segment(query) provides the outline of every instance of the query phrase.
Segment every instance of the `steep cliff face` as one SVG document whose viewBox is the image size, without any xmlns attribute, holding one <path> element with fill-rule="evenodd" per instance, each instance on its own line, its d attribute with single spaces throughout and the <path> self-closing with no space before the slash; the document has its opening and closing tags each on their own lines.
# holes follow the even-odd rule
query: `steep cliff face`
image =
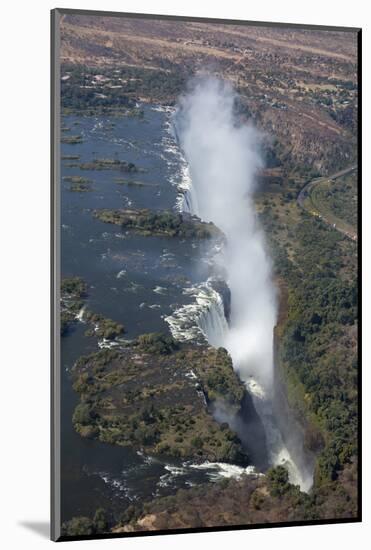
<svg viewBox="0 0 371 550">
<path fill-rule="evenodd" d="M 211 283 L 212 288 L 221 296 L 223 302 L 224 316 L 229 324 L 230 319 L 231 309 L 231 293 L 229 288 L 227 284 L 222 278 L 215 279 Z"/>
<path fill-rule="evenodd" d="M 274 383 L 273 408 L 278 426 L 281 432 L 283 440 L 304 477 L 313 480 L 316 458 L 322 446 L 323 439 L 306 404 L 306 398 L 304 390 L 300 382 L 290 375 L 283 359 L 282 348 L 282 339 L 288 318 L 288 291 L 286 283 L 281 279 L 276 282 L 279 289 L 279 307 L 277 324 L 274 331 Z"/>
</svg>

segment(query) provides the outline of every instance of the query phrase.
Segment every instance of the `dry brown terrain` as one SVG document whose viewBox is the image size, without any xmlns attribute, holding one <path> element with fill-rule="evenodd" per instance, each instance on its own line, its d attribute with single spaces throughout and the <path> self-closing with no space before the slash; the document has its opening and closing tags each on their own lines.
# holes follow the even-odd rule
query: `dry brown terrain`
<svg viewBox="0 0 371 550">
<path fill-rule="evenodd" d="M 226 24 L 110 17 L 63 15 L 61 25 L 61 61 L 64 66 L 77 65 L 105 70 L 105 75 L 112 68 L 112 77 L 105 86 L 125 89 L 125 83 L 114 79 L 115 70 L 133 67 L 155 72 L 163 77 L 161 93 L 141 87 L 141 78 L 137 79 L 136 93 L 137 99 L 173 103 L 178 95 L 167 82 L 172 75 L 180 75 L 185 81 L 200 70 L 230 79 L 241 95 L 249 115 L 273 140 L 277 140 L 276 154 L 282 165 L 299 166 L 323 173 L 347 166 L 356 156 L 357 86 L 357 32 L 315 31 Z M 103 83 L 92 82 L 101 94 Z"/>
</svg>

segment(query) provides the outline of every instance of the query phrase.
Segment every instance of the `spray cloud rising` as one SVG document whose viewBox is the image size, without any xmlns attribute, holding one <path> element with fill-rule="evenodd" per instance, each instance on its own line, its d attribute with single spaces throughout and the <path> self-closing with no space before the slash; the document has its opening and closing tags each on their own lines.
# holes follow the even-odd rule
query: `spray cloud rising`
<svg viewBox="0 0 371 550">
<path fill-rule="evenodd" d="M 222 261 L 227 273 L 227 280 L 231 293 L 231 310 L 230 329 L 225 336 L 225 341 L 219 343 L 229 350 L 236 368 L 244 381 L 251 377 L 260 382 L 266 392 L 271 389 L 273 374 L 273 331 L 276 320 L 276 304 L 274 287 L 272 283 L 270 262 L 265 250 L 263 234 L 258 225 L 252 198 L 258 169 L 262 167 L 262 160 L 258 150 L 260 135 L 252 126 L 237 124 L 234 109 L 236 96 L 229 83 L 213 78 L 202 78 L 195 81 L 189 93 L 180 100 L 176 118 L 176 124 L 179 140 L 189 166 L 190 178 L 192 182 L 186 201 L 189 211 L 206 221 L 212 221 L 224 232 L 226 239 Z"/>
</svg>

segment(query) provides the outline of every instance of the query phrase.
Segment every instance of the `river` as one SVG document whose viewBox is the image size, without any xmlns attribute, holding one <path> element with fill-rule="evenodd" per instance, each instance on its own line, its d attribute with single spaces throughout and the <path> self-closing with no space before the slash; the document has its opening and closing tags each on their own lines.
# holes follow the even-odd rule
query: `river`
<svg viewBox="0 0 371 550">
<path fill-rule="evenodd" d="M 145 104 L 143 117 L 63 116 L 61 126 L 67 129 L 63 135 L 82 135 L 82 143 L 61 145 L 61 219 L 62 223 L 61 254 L 62 276 L 81 276 L 88 284 L 87 308 L 123 324 L 126 329 L 125 338 L 132 339 L 144 332 L 170 332 L 179 340 L 208 341 L 212 345 L 220 345 L 228 328 L 223 301 L 215 285 L 215 259 L 218 255 L 220 245 L 202 241 L 140 236 L 120 230 L 118 226 L 103 223 L 92 216 L 92 210 L 99 208 L 127 208 L 178 209 L 185 208 L 192 211 L 189 189 L 190 183 L 188 168 L 173 136 L 170 109 Z M 244 468 L 229 464 L 209 464 L 197 465 L 174 459 L 160 459 L 137 453 L 132 449 L 111 445 L 80 437 L 72 427 L 72 415 L 79 398 L 72 389 L 70 370 L 78 357 L 99 350 L 96 338 L 84 336 L 86 325 L 80 321 L 69 334 L 62 338 L 61 353 L 62 378 L 61 517 L 62 522 L 78 515 L 92 516 L 97 508 L 102 507 L 118 517 L 130 503 L 173 493 L 179 488 L 247 473 L 255 476 L 253 467 Z M 259 418 L 256 414 L 251 396 L 247 394 L 243 414 L 234 427 L 247 446 L 257 468 L 267 466 Z M 90 162 L 95 158 L 116 158 L 134 163 L 143 171 L 131 174 L 110 170 L 80 170 L 79 163 Z M 68 179 L 71 175 L 91 179 L 91 192 L 71 192 Z M 254 382 L 250 380 L 248 387 L 253 396 L 256 408 L 266 417 L 272 414 L 264 401 L 261 406 Z M 279 456 L 280 446 L 276 444 L 269 463 L 287 462 L 285 453 Z"/>
<path fill-rule="evenodd" d="M 143 106 L 144 117 L 97 117 L 63 116 L 61 127 L 69 129 L 62 135 L 82 135 L 83 143 L 61 145 L 61 219 L 62 223 L 61 254 L 62 276 L 81 276 L 88 284 L 87 307 L 121 323 L 126 327 L 126 338 L 131 339 L 144 332 L 159 331 L 170 332 L 170 317 L 186 308 L 185 325 L 177 328 L 196 339 L 203 337 L 194 319 L 214 300 L 220 307 L 220 297 L 206 282 L 211 273 L 210 247 L 201 241 L 181 241 L 169 238 L 145 237 L 123 232 L 116 226 L 103 223 L 92 217 L 92 209 L 99 208 L 149 207 L 155 209 L 174 208 L 181 200 L 178 190 L 186 179 L 185 166 L 170 130 L 170 118 L 167 110 L 153 106 Z M 138 454 L 133 450 L 82 438 L 74 431 L 71 419 L 78 397 L 72 389 L 70 370 L 79 356 L 98 350 L 96 339 L 85 336 L 86 325 L 78 323 L 68 336 L 62 338 L 61 364 L 62 368 L 62 399 L 61 468 L 62 522 L 76 515 L 92 515 L 99 506 L 112 512 L 123 511 L 130 502 L 172 493 L 179 488 L 231 476 L 238 476 L 246 470 L 237 466 L 221 464 L 205 464 L 202 468 L 175 460 L 159 460 Z M 116 158 L 132 162 L 145 171 L 131 175 L 110 170 L 81 170 L 78 165 L 96 158 Z M 91 179 L 92 190 L 88 192 L 72 192 L 68 181 L 64 177 L 79 176 Z M 145 183 L 141 186 L 118 183 L 117 178 Z M 214 322 L 224 324 L 224 316 Z M 70 156 L 80 156 L 79 160 L 65 158 Z"/>
</svg>

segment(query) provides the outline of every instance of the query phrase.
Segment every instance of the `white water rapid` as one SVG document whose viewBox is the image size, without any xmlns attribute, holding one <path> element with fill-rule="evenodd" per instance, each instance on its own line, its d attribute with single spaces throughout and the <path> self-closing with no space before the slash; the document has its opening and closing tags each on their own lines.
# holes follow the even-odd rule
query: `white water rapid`
<svg viewBox="0 0 371 550">
<path fill-rule="evenodd" d="M 276 465 L 281 464 L 287 466 L 291 483 L 299 484 L 302 490 L 309 490 L 312 483 L 311 475 L 298 468 L 283 441 L 275 422 L 272 407 L 274 363 L 273 350 L 273 337 L 277 311 L 276 294 L 272 280 L 271 263 L 266 251 L 263 233 L 257 221 L 253 200 L 257 171 L 263 166 L 259 150 L 260 135 L 252 125 L 240 125 L 233 114 L 236 95 L 229 83 L 213 78 L 199 78 L 193 82 L 187 94 L 181 98 L 174 116 L 175 134 L 182 152 L 182 183 L 179 187 L 178 209 L 196 215 L 206 222 L 211 221 L 222 230 L 226 237 L 226 243 L 218 257 L 227 274 L 227 281 L 231 294 L 231 313 L 229 325 L 226 321 L 221 296 L 212 288 L 210 281 L 184 291 L 194 297 L 194 303 L 184 306 L 166 319 L 175 338 L 182 340 L 193 340 L 202 334 L 212 346 L 224 346 L 231 355 L 234 366 L 253 398 L 255 407 L 265 429 L 270 463 Z"/>
</svg>

